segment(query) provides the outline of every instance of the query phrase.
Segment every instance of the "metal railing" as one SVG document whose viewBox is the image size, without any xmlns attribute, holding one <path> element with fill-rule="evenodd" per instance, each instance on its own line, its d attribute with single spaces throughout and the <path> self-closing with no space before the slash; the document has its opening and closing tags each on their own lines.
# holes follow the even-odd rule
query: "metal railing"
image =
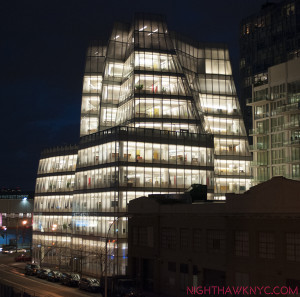
<svg viewBox="0 0 300 297">
<path fill-rule="evenodd" d="M 282 106 L 277 108 L 276 110 L 276 114 L 281 113 L 292 111 L 300 111 L 300 102 L 296 102 L 298 103 L 292 103 L 285 105 Z"/>
<path fill-rule="evenodd" d="M 106 130 L 97 132 L 93 134 L 88 135 L 81 137 L 80 142 L 82 144 L 100 140 L 106 138 L 110 137 L 115 138 L 120 135 L 133 136 L 142 136 L 151 139 L 151 137 L 158 137 L 164 139 L 184 140 L 197 141 L 202 142 L 207 144 L 211 143 L 211 147 L 213 147 L 213 135 L 209 134 L 204 134 L 192 133 L 185 131 L 180 132 L 163 130 L 146 128 L 135 128 L 123 126 L 120 126 L 112 128 Z"/>
<path fill-rule="evenodd" d="M 249 135 L 254 135 L 265 134 L 270 133 L 266 130 L 262 129 L 249 129 Z"/>
<path fill-rule="evenodd" d="M 293 145 L 299 145 L 300 143 L 300 139 L 292 139 L 294 140 L 287 141 L 282 144 L 290 146 Z"/>
<path fill-rule="evenodd" d="M 250 151 L 257 150 L 266 150 L 270 147 L 268 145 L 260 143 L 259 143 L 255 145 L 250 145 L 249 148 L 250 146 Z"/>
<path fill-rule="evenodd" d="M 265 162 L 254 161 L 250 162 L 250 166 L 265 166 L 269 165 Z"/>
</svg>

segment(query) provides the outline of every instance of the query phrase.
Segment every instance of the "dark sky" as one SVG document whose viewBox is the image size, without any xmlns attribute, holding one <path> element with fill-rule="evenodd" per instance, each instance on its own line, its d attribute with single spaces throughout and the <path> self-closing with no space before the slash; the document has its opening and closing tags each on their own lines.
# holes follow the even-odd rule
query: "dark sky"
<svg viewBox="0 0 300 297">
<path fill-rule="evenodd" d="M 86 48 L 90 39 L 107 39 L 114 21 L 131 21 L 134 12 L 148 12 L 166 14 L 169 29 L 183 33 L 198 41 L 225 42 L 229 44 L 231 58 L 236 74 L 238 67 L 238 39 L 239 23 L 242 18 L 256 12 L 266 0 L 220 0 L 202 1 L 156 0 L 146 1 L 82 0 L 38 1 L 37 0 L 1 1 L 0 8 L 0 74 L 1 122 L 0 187 L 14 187 L 19 186 L 24 190 L 33 190 L 40 153 L 42 149 L 46 147 L 78 142 L 81 101 L 81 92 Z"/>
</svg>

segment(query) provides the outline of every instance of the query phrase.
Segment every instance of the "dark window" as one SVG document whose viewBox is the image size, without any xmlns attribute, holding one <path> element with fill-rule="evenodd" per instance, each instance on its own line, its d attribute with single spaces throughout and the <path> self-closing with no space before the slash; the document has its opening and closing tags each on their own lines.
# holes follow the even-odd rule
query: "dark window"
<svg viewBox="0 0 300 297">
<path fill-rule="evenodd" d="M 168 271 L 172 272 L 176 272 L 176 262 L 168 262 Z"/>
<path fill-rule="evenodd" d="M 176 232 L 175 228 L 164 228 L 162 229 L 161 238 L 161 242 L 162 248 L 172 249 L 176 249 Z"/>
<path fill-rule="evenodd" d="M 133 245 L 138 245 L 138 227 L 133 227 Z"/>
<path fill-rule="evenodd" d="M 202 233 L 201 229 L 193 229 L 193 250 L 198 251 L 200 251 L 201 247 L 201 241 Z"/>
<path fill-rule="evenodd" d="M 274 259 L 275 257 L 275 238 L 273 233 L 269 232 L 260 232 L 259 235 L 259 257 L 269 259 Z"/>
<path fill-rule="evenodd" d="M 249 233 L 246 231 L 235 231 L 235 255 L 238 256 L 249 256 Z"/>
<path fill-rule="evenodd" d="M 189 271 L 188 267 L 188 264 L 180 264 L 180 273 L 184 273 L 188 274 L 188 269 Z"/>
<path fill-rule="evenodd" d="M 287 260 L 290 261 L 300 262 L 300 233 L 292 232 L 294 233 L 287 233 L 286 236 L 286 246 Z"/>
<path fill-rule="evenodd" d="M 226 248 L 225 233 L 223 230 L 207 230 L 207 252 L 210 253 L 225 253 Z"/>
<path fill-rule="evenodd" d="M 188 270 L 188 264 L 180 264 L 180 288 L 182 291 L 186 291 L 186 289 L 188 285 L 188 272 L 189 268 Z"/>
<path fill-rule="evenodd" d="M 111 201 L 111 207 L 118 207 L 118 201 Z"/>
<path fill-rule="evenodd" d="M 190 241 L 188 234 L 188 229 L 180 229 L 180 248 L 185 249 L 189 248 L 189 239 Z"/>
<path fill-rule="evenodd" d="M 193 265 L 193 275 L 197 275 L 199 272 L 197 265 Z"/>
</svg>

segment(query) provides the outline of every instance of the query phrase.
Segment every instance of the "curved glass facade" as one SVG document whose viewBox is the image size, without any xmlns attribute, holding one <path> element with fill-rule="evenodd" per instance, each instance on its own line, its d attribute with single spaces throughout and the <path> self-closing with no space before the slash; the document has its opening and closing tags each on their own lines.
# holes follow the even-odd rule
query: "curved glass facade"
<svg viewBox="0 0 300 297">
<path fill-rule="evenodd" d="M 226 45 L 222 44 L 212 44 L 198 43 L 178 35 L 175 33 L 171 35 L 175 45 L 177 55 L 189 85 L 199 113 L 203 122 L 205 132 L 214 134 L 214 195 L 215 199 L 225 199 L 225 193 L 231 192 L 242 193 L 250 187 L 250 179 L 251 175 L 250 168 L 251 155 L 249 151 L 249 145 L 240 107 L 233 79 L 228 49 Z"/>
<path fill-rule="evenodd" d="M 36 185 L 34 204 L 33 233 L 33 256 L 36 262 L 41 263 L 45 262 L 50 264 L 62 266 L 68 266 L 71 256 L 70 246 L 71 240 L 72 214 L 75 173 L 78 151 L 78 146 L 70 146 L 44 150 L 39 163 Z"/>
<path fill-rule="evenodd" d="M 83 85 L 80 134 L 80 142 L 75 156 L 70 153 L 63 156 L 42 157 L 36 185 L 36 195 L 34 235 L 35 257 L 47 263 L 59 263 L 76 271 L 100 277 L 104 272 L 105 244 L 108 240 L 108 274 L 125 274 L 127 265 L 127 222 L 126 213 L 128 201 L 138 197 L 158 193 L 182 193 L 193 184 L 207 185 L 208 199 L 222 199 L 225 192 L 241 192 L 247 189 L 249 182 L 249 157 L 248 144 L 232 77 L 228 51 L 223 45 L 202 45 L 169 33 L 163 16 L 137 14 L 132 24 L 116 23 L 106 46 L 94 40 L 88 50 Z M 76 170 L 73 163 L 72 172 L 67 170 L 69 165 L 58 165 L 57 171 L 53 171 L 51 162 L 64 164 L 77 156 Z M 68 252 L 60 253 L 65 247 Z"/>
</svg>

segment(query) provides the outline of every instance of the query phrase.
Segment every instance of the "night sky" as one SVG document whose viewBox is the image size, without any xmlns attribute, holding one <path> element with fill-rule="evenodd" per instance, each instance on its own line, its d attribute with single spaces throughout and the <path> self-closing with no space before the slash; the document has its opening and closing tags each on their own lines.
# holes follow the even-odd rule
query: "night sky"
<svg viewBox="0 0 300 297">
<path fill-rule="evenodd" d="M 114 21 L 131 21 L 135 12 L 152 12 L 166 15 L 169 29 L 183 33 L 198 41 L 225 42 L 229 44 L 230 54 L 234 68 L 235 80 L 238 81 L 238 49 L 239 23 L 241 19 L 258 11 L 265 0 L 256 0 L 166 1 L 162 0 L 140 1 L 101 1 L 92 0 L 30 1 L 0 1 L 0 31 L 1 35 L 0 48 L 0 74 L 1 122 L 0 187 L 13 188 L 19 186 L 23 190 L 33 190 L 41 150 L 52 146 L 77 143 L 79 139 L 79 131 L 81 100 L 81 92 L 86 48 L 90 39 L 108 39 Z"/>
</svg>

